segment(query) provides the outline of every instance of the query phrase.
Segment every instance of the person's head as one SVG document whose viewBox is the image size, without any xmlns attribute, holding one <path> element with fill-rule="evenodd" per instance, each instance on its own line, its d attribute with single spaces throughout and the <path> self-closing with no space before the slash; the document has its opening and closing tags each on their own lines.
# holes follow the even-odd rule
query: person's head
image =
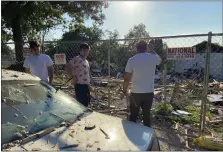
<svg viewBox="0 0 223 152">
<path fill-rule="evenodd" d="M 30 51 L 32 55 L 39 55 L 40 53 L 40 48 L 39 50 L 40 44 L 36 41 L 29 41 Z"/>
<path fill-rule="evenodd" d="M 137 52 L 140 53 L 144 53 L 148 51 L 148 45 L 146 41 L 142 40 L 140 40 L 136 45 Z"/>
<path fill-rule="evenodd" d="M 82 57 L 87 58 L 88 54 L 89 56 L 90 46 L 86 43 L 84 43 L 80 45 L 80 49 L 79 52 Z"/>
</svg>

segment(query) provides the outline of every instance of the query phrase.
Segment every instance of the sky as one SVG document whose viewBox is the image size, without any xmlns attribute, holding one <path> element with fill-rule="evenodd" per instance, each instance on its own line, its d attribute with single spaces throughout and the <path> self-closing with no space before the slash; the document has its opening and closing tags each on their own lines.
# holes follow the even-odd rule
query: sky
<svg viewBox="0 0 223 152">
<path fill-rule="evenodd" d="M 109 1 L 109 7 L 103 11 L 106 17 L 102 26 L 105 31 L 107 29 L 112 31 L 116 30 L 120 33 L 120 38 L 123 38 L 133 26 L 142 23 L 146 25 L 147 30 L 150 34 L 150 36 L 167 36 L 172 35 L 191 34 L 195 34 L 208 33 L 210 30 L 214 33 L 222 33 L 223 28 L 222 21 L 222 10 L 223 2 L 219 1 L 215 1 L 210 2 L 206 1 L 202 2 L 194 2 L 190 1 L 186 2 L 166 1 L 167 2 L 157 1 L 159 2 L 151 1 Z M 56 30 L 51 30 L 47 38 L 60 38 L 63 33 L 60 28 Z M 88 20 L 84 23 L 88 26 L 92 25 L 92 21 Z"/>
</svg>

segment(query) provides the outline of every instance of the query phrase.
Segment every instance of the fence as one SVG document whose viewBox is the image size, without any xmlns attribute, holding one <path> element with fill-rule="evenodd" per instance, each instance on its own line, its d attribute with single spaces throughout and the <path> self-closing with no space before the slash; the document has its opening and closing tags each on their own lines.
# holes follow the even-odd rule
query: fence
<svg viewBox="0 0 223 152">
<path fill-rule="evenodd" d="M 192 122 L 197 123 L 200 123 L 200 131 L 203 132 L 206 121 L 206 116 L 207 112 L 210 108 L 210 102 L 207 102 L 207 95 L 211 93 L 219 94 L 219 87 L 210 87 L 209 83 L 215 80 L 223 82 L 223 45 L 222 39 L 223 33 L 214 34 L 211 33 L 207 34 L 188 35 L 174 36 L 156 37 L 142 38 L 149 43 L 149 47 L 161 57 L 163 61 L 157 68 L 155 80 L 156 91 L 159 91 L 160 99 L 157 94 L 156 101 L 163 100 L 167 103 L 169 103 L 176 109 L 186 110 L 190 109 L 190 105 L 198 105 L 198 109 L 201 111 Z M 91 67 L 91 72 L 97 82 L 108 82 L 108 87 L 104 88 L 98 84 L 97 90 L 98 89 L 102 91 L 98 91 L 97 100 L 99 100 L 110 108 L 114 105 L 119 107 L 117 101 L 121 101 L 120 89 L 119 91 L 127 60 L 136 53 L 135 45 L 139 39 L 109 39 L 111 40 L 91 41 L 86 42 L 91 46 L 91 51 L 88 59 Z M 74 41 L 69 42 L 57 41 L 48 41 L 43 43 L 43 52 L 49 55 L 54 60 L 54 54 L 65 54 L 67 63 L 68 61 L 78 54 L 79 47 L 82 42 Z M 54 84 L 63 84 L 68 78 L 65 71 L 65 65 L 55 65 L 55 77 Z M 174 54 L 173 52 L 177 50 L 172 48 L 187 48 L 186 51 L 189 51 L 187 59 L 182 58 L 182 59 L 177 58 L 177 60 L 168 60 L 171 56 L 172 52 L 172 58 Z M 19 68 L 11 65 L 11 69 L 20 70 L 21 66 Z M 13 47 L 3 47 L 11 51 L 14 52 Z M 2 44 L 2 46 L 8 46 L 8 44 Z M 196 52 L 194 54 L 193 52 L 195 48 Z M 199 122 L 197 121 L 199 117 Z"/>
</svg>

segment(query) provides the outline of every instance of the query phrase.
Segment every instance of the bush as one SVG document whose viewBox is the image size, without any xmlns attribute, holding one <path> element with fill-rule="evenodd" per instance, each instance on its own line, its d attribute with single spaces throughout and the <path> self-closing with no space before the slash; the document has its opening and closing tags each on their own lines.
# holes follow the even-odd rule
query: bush
<svg viewBox="0 0 223 152">
<path fill-rule="evenodd" d="M 171 105 L 167 103 L 162 103 L 158 104 L 154 112 L 154 114 L 161 115 L 165 115 L 166 116 L 170 115 L 170 114 L 173 110 L 173 109 L 172 105 Z"/>
</svg>

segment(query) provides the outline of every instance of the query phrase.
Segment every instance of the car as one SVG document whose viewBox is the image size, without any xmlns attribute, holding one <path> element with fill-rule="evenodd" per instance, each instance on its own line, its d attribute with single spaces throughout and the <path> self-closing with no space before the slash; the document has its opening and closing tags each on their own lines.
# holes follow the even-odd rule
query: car
<svg viewBox="0 0 223 152">
<path fill-rule="evenodd" d="M 153 151 L 159 151 L 159 143 L 155 133 L 154 129 L 116 117 L 96 112 L 82 105 L 73 97 L 41 80 L 37 77 L 32 75 L 20 72 L 7 70 L 2 70 L 2 84 L 1 88 L 2 98 L 2 117 L 1 121 L 2 129 L 1 140 L 2 146 L 2 150 L 9 150 L 13 151 L 18 150 L 34 151 L 39 150 L 58 150 L 75 151 L 98 150 L 107 151 L 116 150 L 114 151 L 128 150 L 135 151 L 137 150 L 144 151 L 148 150 Z"/>
</svg>

